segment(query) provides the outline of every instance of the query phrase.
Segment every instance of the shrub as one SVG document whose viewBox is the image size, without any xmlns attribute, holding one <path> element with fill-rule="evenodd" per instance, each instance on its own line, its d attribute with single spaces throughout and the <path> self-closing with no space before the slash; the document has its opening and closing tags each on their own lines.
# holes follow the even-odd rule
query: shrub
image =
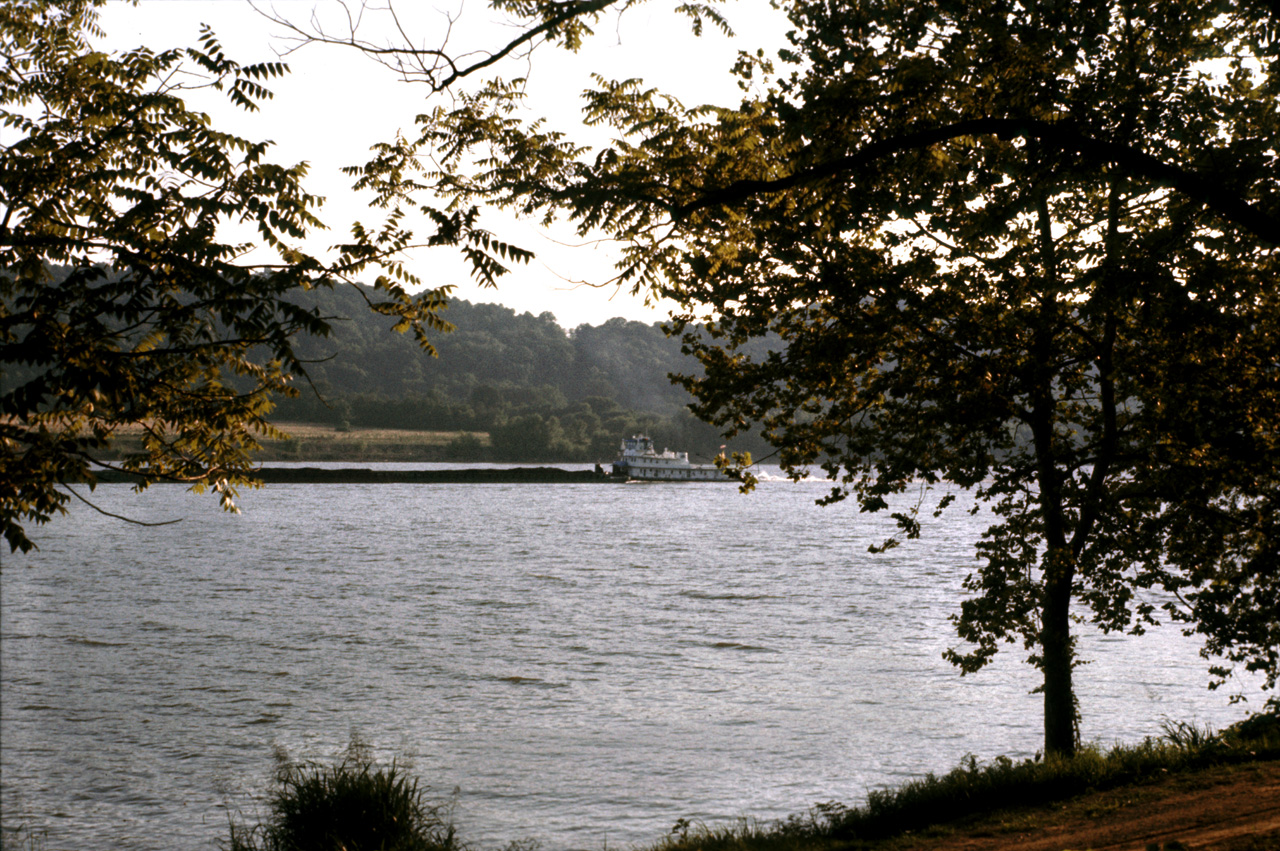
<svg viewBox="0 0 1280 851">
<path fill-rule="evenodd" d="M 335 766 L 312 762 L 295 762 L 281 755 L 269 801 L 270 815 L 264 822 L 249 828 L 232 821 L 229 851 L 459 851 L 453 828 L 442 815 L 441 807 L 428 805 L 416 779 L 394 762 L 386 766 L 376 765 L 365 746 L 354 741 L 344 757 Z"/>
</svg>

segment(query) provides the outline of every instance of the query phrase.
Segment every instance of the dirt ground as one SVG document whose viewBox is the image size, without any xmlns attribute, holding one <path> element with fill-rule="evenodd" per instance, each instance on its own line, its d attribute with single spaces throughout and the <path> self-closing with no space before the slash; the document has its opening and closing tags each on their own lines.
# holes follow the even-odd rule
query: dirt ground
<svg viewBox="0 0 1280 851">
<path fill-rule="evenodd" d="M 1155 783 L 1087 795 L 1051 807 L 1008 812 L 950 831 L 946 834 L 899 846 L 927 851 L 1184 851 L 1280 851 L 1280 762 L 1270 761 L 1176 775 Z"/>
</svg>

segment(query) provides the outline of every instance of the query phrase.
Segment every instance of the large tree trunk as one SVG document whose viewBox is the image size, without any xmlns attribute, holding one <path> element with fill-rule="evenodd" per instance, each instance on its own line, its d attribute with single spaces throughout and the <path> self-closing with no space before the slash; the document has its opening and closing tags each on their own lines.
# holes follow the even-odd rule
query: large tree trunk
<svg viewBox="0 0 1280 851">
<path fill-rule="evenodd" d="M 1074 756 L 1076 747 L 1075 703 L 1072 685 L 1073 651 L 1070 630 L 1070 605 L 1076 563 L 1067 542 L 1068 533 L 1061 473 L 1057 465 L 1054 445 L 1057 404 L 1055 365 L 1055 337 L 1059 324 L 1059 294 L 1061 286 L 1046 187 L 1035 188 L 1043 269 L 1043 287 L 1033 349 L 1031 426 L 1035 444 L 1040 488 L 1039 500 L 1047 549 L 1042 584 L 1040 645 L 1042 655 L 1045 745 L 1046 755 Z"/>
<path fill-rule="evenodd" d="M 1072 680 L 1073 650 L 1070 629 L 1069 609 L 1071 594 L 1071 576 L 1066 564 L 1052 564 L 1055 560 L 1052 554 L 1049 558 L 1051 576 L 1046 576 L 1042 609 L 1041 648 L 1043 656 L 1044 735 L 1046 755 L 1074 756 L 1076 749 L 1076 715 Z"/>
</svg>

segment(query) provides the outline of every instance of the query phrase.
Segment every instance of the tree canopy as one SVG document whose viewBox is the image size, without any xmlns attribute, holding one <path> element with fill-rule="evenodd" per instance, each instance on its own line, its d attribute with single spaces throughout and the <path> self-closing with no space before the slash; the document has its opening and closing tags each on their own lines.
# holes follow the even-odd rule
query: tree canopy
<svg viewBox="0 0 1280 851">
<path fill-rule="evenodd" d="M 476 304 L 450 297 L 447 315 L 455 329 L 434 342 L 439 358 L 423 357 L 410 339 L 386 332 L 392 320 L 370 313 L 358 292 L 348 289 L 312 291 L 296 301 L 332 318 L 330 336 L 299 339 L 296 349 L 309 364 L 308 375 L 322 392 L 323 400 L 310 394 L 281 403 L 292 411 L 303 406 L 321 412 L 328 397 L 364 394 L 390 399 L 434 395 L 456 402 L 470 401 L 483 387 L 496 388 L 504 404 L 528 389 L 551 388 L 565 400 L 575 403 L 596 395 L 609 398 L 625 409 L 667 416 L 686 411 L 691 396 L 668 379 L 670 373 L 697 370 L 697 361 L 681 352 L 681 341 L 664 334 L 660 323 L 648 324 L 616 318 L 596 326 L 563 329 L 551 314 L 520 313 L 498 304 Z"/>
<path fill-rule="evenodd" d="M 242 65 L 226 56 L 214 33 L 205 28 L 195 47 L 155 51 L 145 47 L 117 55 L 94 50 L 100 0 L 3 0 L 0 4 L 0 117 L 6 140 L 0 151 L 0 365 L 7 375 L 0 393 L 0 520 L 10 548 L 30 549 L 27 527 L 64 510 L 77 482 L 92 484 L 99 464 L 134 472 L 142 484 L 173 480 L 213 489 L 229 509 L 239 484 L 251 483 L 256 437 L 273 432 L 265 417 L 275 397 L 292 394 L 307 371 L 294 346 L 297 335 L 326 335 L 328 318 L 287 298 L 298 291 L 353 281 L 361 273 L 377 274 L 371 308 L 391 317 L 430 351 L 429 332 L 448 329 L 440 314 L 448 288 L 428 288 L 412 296 L 406 288 L 423 283 L 405 267 L 405 253 L 416 246 L 452 245 L 465 251 L 478 278 L 489 282 L 502 271 L 496 258 L 524 258 L 475 226 L 473 211 L 433 215 L 433 232 L 418 237 L 402 224 L 404 196 L 382 178 L 397 165 L 381 157 L 351 173 L 387 213 L 378 228 L 355 224 L 333 260 L 312 256 L 298 247 L 307 232 L 323 226 L 315 214 L 321 200 L 305 191 L 306 164 L 284 166 L 268 161 L 269 145 L 222 132 L 185 103 L 193 88 L 212 89 L 248 111 L 271 97 L 264 84 L 288 71 L 279 61 Z M 141 430 L 144 450 L 106 465 L 102 453 L 122 429 Z"/>
<path fill-rule="evenodd" d="M 678 330 L 705 324 L 711 336 L 685 340 L 706 371 L 686 379 L 700 415 L 732 433 L 757 421 L 793 474 L 818 465 L 834 479 L 829 501 L 854 496 L 866 511 L 886 510 L 889 496 L 915 486 L 971 488 L 995 512 L 954 622 L 961 641 L 948 655 L 965 672 L 977 671 L 1007 642 L 1021 644 L 1044 675 L 1045 747 L 1070 754 L 1076 743 L 1074 616 L 1107 631 L 1140 632 L 1163 617 L 1200 633 L 1216 677 L 1241 664 L 1274 687 L 1280 668 L 1280 235 L 1280 15 L 1263 3 L 1009 0 L 970 2 L 788 0 L 789 44 L 777 57 L 744 50 L 734 68 L 744 94 L 737 104 L 689 107 L 637 80 L 597 80 L 584 96 L 583 119 L 613 138 L 597 150 L 522 111 L 523 85 L 487 63 L 488 80 L 420 117 L 414 154 L 432 161 L 430 190 L 460 206 L 492 204 L 615 238 L 624 246 L 618 281 L 679 300 Z M 575 49 L 605 4 L 501 3 L 531 31 Z M 433 88 L 443 79 L 437 54 L 406 49 L 379 54 L 416 62 Z M 770 333 L 783 343 L 761 357 L 745 347 Z M 694 21 L 722 21 L 714 7 L 685 5 Z M 904 535 L 918 535 L 918 517 L 898 516 Z M 570 11 L 582 26 L 564 29 Z"/>
</svg>

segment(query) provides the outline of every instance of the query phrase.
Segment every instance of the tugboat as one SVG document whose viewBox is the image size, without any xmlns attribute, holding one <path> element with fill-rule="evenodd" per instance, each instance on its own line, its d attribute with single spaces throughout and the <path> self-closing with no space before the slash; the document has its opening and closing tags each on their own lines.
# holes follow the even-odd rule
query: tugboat
<svg viewBox="0 0 1280 851">
<path fill-rule="evenodd" d="M 615 477 L 646 481 L 730 481 L 729 477 L 713 465 L 700 465 L 690 463 L 687 452 L 673 452 L 664 448 L 662 453 L 657 453 L 650 438 L 643 434 L 623 439 L 618 458 L 613 462 L 612 472 Z"/>
</svg>

